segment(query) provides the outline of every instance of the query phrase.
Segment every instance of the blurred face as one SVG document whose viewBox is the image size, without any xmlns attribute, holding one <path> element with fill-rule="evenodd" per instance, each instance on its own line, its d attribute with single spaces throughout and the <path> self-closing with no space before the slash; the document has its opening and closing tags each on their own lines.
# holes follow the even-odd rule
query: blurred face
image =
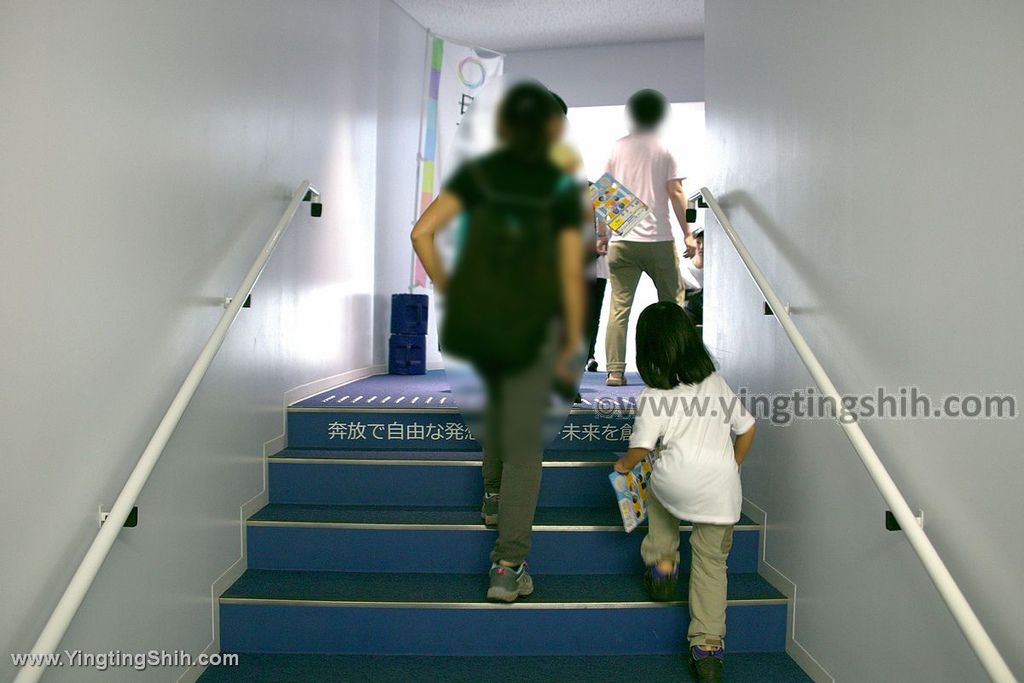
<svg viewBox="0 0 1024 683">
<path fill-rule="evenodd" d="M 695 237 L 696 245 L 696 255 L 703 259 L 704 253 L 704 234 L 702 233 Z"/>
<path fill-rule="evenodd" d="M 566 117 L 559 112 L 551 118 L 548 127 L 548 132 L 549 138 L 552 143 L 558 142 L 563 137 L 566 126 Z"/>
</svg>

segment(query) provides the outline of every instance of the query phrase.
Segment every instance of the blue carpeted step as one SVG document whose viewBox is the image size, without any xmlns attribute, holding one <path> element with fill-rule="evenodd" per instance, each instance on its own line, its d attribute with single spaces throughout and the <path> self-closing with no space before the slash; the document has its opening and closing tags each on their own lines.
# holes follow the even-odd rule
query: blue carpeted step
<svg viewBox="0 0 1024 683">
<path fill-rule="evenodd" d="M 327 601 L 340 603 L 413 604 L 421 606 L 460 604 L 478 607 L 491 607 L 483 599 L 487 586 L 487 574 L 372 573 L 305 571 L 282 571 L 249 569 L 223 594 L 222 600 L 243 598 L 269 600 Z M 535 593 L 525 600 L 510 607 L 533 608 L 547 604 L 561 606 L 569 605 L 593 606 L 649 604 L 649 600 L 643 587 L 640 573 L 625 575 L 592 574 L 588 575 L 553 575 L 537 578 Z M 743 574 L 730 577 L 728 595 L 731 601 L 783 600 L 784 596 L 757 574 Z M 682 575 L 677 596 L 680 605 L 686 601 L 686 577 Z M 493 605 L 499 609 L 509 609 L 509 605 Z"/>
<path fill-rule="evenodd" d="M 423 375 L 415 376 L 377 375 L 364 378 L 322 392 L 293 404 L 293 408 L 337 408 L 370 409 L 381 407 L 396 410 L 417 410 L 425 408 L 444 408 L 457 407 L 457 398 L 452 392 L 445 370 L 432 370 Z M 580 388 L 581 401 L 575 404 L 575 408 L 584 409 L 630 399 L 636 396 L 643 385 L 640 376 L 630 371 L 627 375 L 629 385 L 621 387 L 609 387 L 604 384 L 605 373 L 587 373 L 583 375 Z"/>
<path fill-rule="evenodd" d="M 498 605 L 482 601 L 486 588 L 486 574 L 400 574 L 249 570 L 221 597 L 220 618 L 224 652 L 305 652 L 347 654 L 545 655 L 590 654 L 668 654 L 681 651 L 687 620 L 684 576 L 677 603 L 651 603 L 644 594 L 639 575 L 604 575 L 538 576 L 534 595 L 513 605 Z M 728 646 L 731 652 L 782 651 L 785 639 L 786 599 L 756 574 L 731 575 L 727 616 L 729 626 Z"/>
<path fill-rule="evenodd" d="M 432 407 L 446 407 L 455 405 L 449 383 L 444 370 L 432 370 L 423 375 L 376 375 L 357 380 L 335 388 L 330 389 L 298 402 L 293 406 L 302 408 L 333 406 L 342 406 L 356 408 L 380 405 L 398 408 L 416 409 L 422 405 Z"/>
<path fill-rule="evenodd" d="M 478 507 L 442 508 L 313 506 L 270 504 L 254 515 L 247 524 L 249 567 L 271 569 L 299 569 L 362 572 L 401 572 L 412 566 L 418 572 L 483 572 L 489 566 L 487 557 L 497 533 L 482 526 Z M 530 561 L 534 574 L 614 574 L 640 570 L 639 545 L 645 532 L 643 528 L 626 535 L 616 508 L 610 505 L 599 508 L 540 508 L 537 513 Z M 730 573 L 748 573 L 757 571 L 759 527 L 746 517 L 738 524 L 729 561 Z M 684 570 L 689 568 L 689 526 L 682 530 L 682 558 Z"/>
<path fill-rule="evenodd" d="M 301 682 L 338 683 L 403 683 L 423 681 L 442 681 L 446 683 L 479 683 L 483 681 L 514 680 L 567 683 L 626 683 L 642 679 L 645 683 L 677 683 L 688 680 L 683 657 L 676 655 L 557 657 L 447 657 L 308 655 L 243 653 L 238 666 L 211 668 L 200 678 L 201 683 L 292 683 Z M 805 683 L 811 681 L 785 653 L 733 653 L 726 656 L 725 679 L 731 683 Z"/>
<path fill-rule="evenodd" d="M 322 462 L 339 461 L 343 462 L 364 461 L 392 463 L 409 461 L 439 463 L 453 462 L 479 464 L 483 455 L 481 450 L 452 451 L 448 450 L 403 450 L 395 449 L 373 450 L 363 450 L 357 449 L 343 450 L 294 448 L 286 448 L 268 457 L 272 461 L 299 461 Z M 582 451 L 548 449 L 544 452 L 543 459 L 546 463 L 590 462 L 606 463 L 610 466 L 626 449 L 626 445 L 617 449 Z"/>
<path fill-rule="evenodd" d="M 384 450 L 471 451 L 480 449 L 458 406 L 458 396 L 453 394 L 444 371 L 432 371 L 422 376 L 371 376 L 321 393 L 290 406 L 288 412 L 288 442 L 291 447 L 339 450 Z M 580 388 L 581 400 L 573 408 L 567 420 L 553 411 L 549 426 L 553 447 L 569 450 L 620 450 L 628 443 L 632 422 L 630 410 L 642 385 L 636 375 L 631 375 L 631 385 L 624 387 L 604 386 L 604 375 L 586 374 Z"/>
<path fill-rule="evenodd" d="M 406 453 L 406 459 L 394 459 L 395 451 L 388 451 L 389 458 L 333 458 L 293 456 L 297 451 L 289 451 L 287 456 L 270 458 L 268 464 L 270 501 L 275 503 L 335 505 L 470 506 L 479 505 L 482 492 L 480 461 L 461 459 L 416 459 L 416 453 Z M 608 479 L 613 455 L 600 455 L 601 460 L 550 460 L 545 462 L 539 501 L 541 507 L 615 507 L 615 498 Z"/>
<path fill-rule="evenodd" d="M 624 657 L 586 659 L 580 655 L 680 654 L 686 629 L 685 580 L 676 603 L 650 603 L 641 586 L 638 546 L 644 532 L 623 533 L 608 478 L 611 461 L 628 446 L 632 420 L 627 405 L 640 387 L 605 388 L 597 375 L 588 375 L 581 390 L 584 400 L 557 430 L 546 458 L 530 563 L 538 585 L 534 595 L 511 606 L 485 602 L 487 555 L 496 533 L 481 526 L 478 514 L 481 490 L 479 445 L 466 428 L 443 372 L 419 377 L 371 377 L 309 399 L 288 409 L 288 449 L 269 459 L 270 502 L 247 523 L 249 569 L 220 599 L 221 646 L 225 652 L 290 652 L 367 655 L 353 658 L 248 656 L 239 670 L 247 680 L 407 680 L 486 680 L 489 676 L 524 675 L 539 680 L 599 680 L 602 663 L 610 672 L 609 681 L 636 676 Z M 786 599 L 756 574 L 760 528 L 744 518 L 737 530 L 729 563 L 729 678 L 742 681 L 742 652 L 781 652 L 785 641 Z M 759 681 L 800 680 L 787 657 L 760 658 Z M 681 659 L 667 656 L 661 669 L 645 668 L 645 679 L 679 676 Z M 480 655 L 537 655 L 529 658 L 487 658 Z M 625 406 L 617 414 L 598 409 Z"/>
<path fill-rule="evenodd" d="M 324 407 L 289 407 L 287 415 L 288 445 L 293 448 L 343 450 L 428 450 L 471 451 L 480 449 L 480 445 L 456 408 L 395 409 L 382 406 L 359 409 Z M 549 446 L 561 450 L 622 450 L 627 446 L 632 428 L 632 414 L 598 414 L 591 410 L 574 410 L 567 418 L 553 417 L 548 427 L 553 436 Z"/>
<path fill-rule="evenodd" d="M 353 525 L 362 525 L 368 528 L 386 528 L 392 525 L 424 527 L 463 527 L 482 528 L 479 506 L 465 507 L 340 506 L 312 505 L 269 504 L 250 517 L 250 522 L 269 522 Z M 622 522 L 618 510 L 612 505 L 596 508 L 578 507 L 554 508 L 538 508 L 535 518 L 534 529 L 545 530 L 553 528 L 561 530 L 614 530 L 622 532 Z M 758 524 L 742 515 L 736 530 L 758 529 Z"/>
</svg>

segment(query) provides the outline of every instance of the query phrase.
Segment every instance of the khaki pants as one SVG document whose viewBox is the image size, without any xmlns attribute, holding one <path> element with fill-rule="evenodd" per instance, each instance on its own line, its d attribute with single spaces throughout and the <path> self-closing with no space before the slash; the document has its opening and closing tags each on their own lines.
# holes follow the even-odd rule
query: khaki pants
<svg viewBox="0 0 1024 683">
<path fill-rule="evenodd" d="M 690 539 L 692 558 L 689 588 L 689 602 L 690 620 L 688 632 L 690 646 L 723 647 L 726 630 L 725 618 L 727 593 L 726 560 L 732 544 L 734 526 L 730 525 L 694 524 Z M 680 542 L 679 521 L 659 503 L 654 495 L 648 495 L 648 534 L 642 543 L 641 554 L 646 565 L 653 565 L 662 560 L 678 563 Z"/>
<path fill-rule="evenodd" d="M 609 246 L 608 258 L 609 276 L 611 287 L 611 309 L 606 336 L 606 355 L 608 372 L 624 372 L 625 366 L 627 328 L 636 289 L 642 274 L 646 273 L 653 281 L 657 290 L 659 301 L 674 301 L 683 306 L 685 295 L 685 289 L 680 272 L 674 241 L 644 242 L 614 241 Z"/>
</svg>

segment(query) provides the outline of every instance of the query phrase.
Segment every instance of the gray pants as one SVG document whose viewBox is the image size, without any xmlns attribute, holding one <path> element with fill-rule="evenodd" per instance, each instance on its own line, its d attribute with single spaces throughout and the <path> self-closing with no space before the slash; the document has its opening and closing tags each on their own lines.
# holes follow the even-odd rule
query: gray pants
<svg viewBox="0 0 1024 683">
<path fill-rule="evenodd" d="M 525 369 L 511 374 L 493 373 L 486 374 L 487 400 L 484 417 L 483 480 L 485 493 L 500 493 L 500 504 L 497 542 L 491 554 L 492 562 L 504 561 L 516 565 L 524 561 L 531 547 L 531 533 L 540 488 L 544 442 L 543 428 L 551 397 L 553 367 L 555 358 L 557 336 L 552 335 L 535 362 Z"/>
<path fill-rule="evenodd" d="M 626 345 L 628 323 L 636 289 L 642 274 L 646 273 L 653 281 L 657 290 L 659 301 L 675 301 L 682 306 L 685 299 L 684 285 L 680 272 L 674 241 L 644 242 L 614 241 L 609 246 L 608 261 L 611 290 L 611 308 L 606 335 L 607 372 L 623 372 L 625 368 Z"/>
</svg>

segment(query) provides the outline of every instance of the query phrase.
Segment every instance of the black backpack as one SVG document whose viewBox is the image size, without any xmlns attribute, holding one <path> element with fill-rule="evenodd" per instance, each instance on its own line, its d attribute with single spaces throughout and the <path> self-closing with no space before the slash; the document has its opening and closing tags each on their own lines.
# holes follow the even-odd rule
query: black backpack
<svg viewBox="0 0 1024 683">
<path fill-rule="evenodd" d="M 479 165 L 475 163 L 470 169 L 482 193 L 482 200 L 471 210 L 462 247 L 450 281 L 440 341 L 443 351 L 474 364 L 484 371 L 509 371 L 523 368 L 536 358 L 560 309 L 560 285 L 556 232 L 551 209 L 559 191 L 569 179 L 562 175 L 548 198 L 540 198 L 496 192 L 486 179 Z"/>
</svg>

